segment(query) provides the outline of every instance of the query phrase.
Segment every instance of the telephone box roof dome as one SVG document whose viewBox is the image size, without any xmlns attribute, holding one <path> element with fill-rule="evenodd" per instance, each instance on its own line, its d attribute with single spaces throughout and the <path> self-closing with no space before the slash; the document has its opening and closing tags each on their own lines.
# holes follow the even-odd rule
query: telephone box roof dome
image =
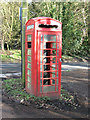
<svg viewBox="0 0 90 120">
<path fill-rule="evenodd" d="M 53 20 L 62 24 L 61 22 L 52 18 L 48 17 L 38 17 L 30 19 L 36 21 L 43 20 Z"/>
</svg>

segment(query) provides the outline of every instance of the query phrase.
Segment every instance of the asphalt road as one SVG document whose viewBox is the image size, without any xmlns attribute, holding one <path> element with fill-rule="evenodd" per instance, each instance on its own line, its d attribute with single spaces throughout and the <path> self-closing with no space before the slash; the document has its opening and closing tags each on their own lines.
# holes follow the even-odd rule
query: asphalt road
<svg viewBox="0 0 90 120">
<path fill-rule="evenodd" d="M 2 74 L 11 73 L 16 73 L 21 72 L 21 64 L 19 63 L 8 63 L 10 64 L 6 63 L 4 63 L 0 65 L 0 71 L 2 71 Z"/>
<path fill-rule="evenodd" d="M 74 92 L 77 93 L 80 98 L 82 98 L 82 100 L 81 101 L 85 102 L 86 106 L 87 105 L 88 99 L 87 100 L 88 94 L 88 70 L 89 64 L 87 63 L 62 63 L 62 78 L 61 83 L 65 88 L 66 89 L 72 91 L 70 92 Z M 71 117 L 77 118 L 81 118 L 85 116 L 82 114 L 69 112 L 65 112 L 59 111 L 59 113 L 48 110 L 42 110 L 34 108 L 32 107 L 34 106 L 30 106 L 30 108 L 26 107 L 28 106 L 19 105 L 14 103 L 10 103 L 10 101 L 7 101 L 7 98 L 3 98 L 3 102 L 4 103 L 0 104 L 0 108 L 2 105 L 2 117 L 5 118 L 73 118 Z M 18 63 L 12 63 L 8 64 L 4 63 L 0 65 L 0 69 L 1 73 L 0 74 L 16 73 L 20 73 L 21 71 L 21 65 Z"/>
<path fill-rule="evenodd" d="M 0 75 L 2 72 L 2 74 L 11 73 L 17 73 L 21 72 L 21 64 L 19 63 L 9 63 L 11 64 L 6 63 L 2 63 L 1 65 L 0 63 L 0 73 L 1 71 Z M 79 69 L 88 69 L 89 65 L 90 64 L 81 62 L 79 63 L 62 63 L 62 71 L 65 71 Z"/>
</svg>

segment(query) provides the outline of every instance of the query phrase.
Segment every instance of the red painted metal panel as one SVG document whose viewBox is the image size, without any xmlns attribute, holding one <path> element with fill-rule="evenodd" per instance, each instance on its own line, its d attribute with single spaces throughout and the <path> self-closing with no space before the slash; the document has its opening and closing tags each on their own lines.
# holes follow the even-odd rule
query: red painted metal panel
<svg viewBox="0 0 90 120">
<path fill-rule="evenodd" d="M 61 56 L 62 42 L 62 33 L 61 29 L 62 23 L 58 21 L 51 18 L 45 17 L 37 17 L 39 18 L 35 18 L 28 20 L 27 24 L 26 22 L 25 40 L 25 74 L 26 88 L 27 92 L 36 96 L 43 96 L 56 97 L 58 98 L 60 94 L 61 86 L 61 64 L 60 60 Z M 28 45 L 28 43 L 27 39 L 28 35 L 32 35 L 32 40 L 30 44 L 31 44 L 31 55 L 29 55 L 27 53 L 28 48 L 29 50 L 27 43 Z M 28 55 L 29 56 L 31 60 L 31 68 L 28 68 L 28 65 L 30 65 L 27 59 L 28 59 Z M 47 39 L 49 36 L 51 40 L 51 41 L 45 41 L 45 35 Z M 44 78 L 45 74 L 48 74 L 49 76 L 48 78 Z M 49 63 L 44 63 L 44 60 L 42 59 L 46 59 Z M 53 36 L 54 38 L 55 36 L 56 41 L 52 41 Z M 28 70 L 31 74 L 31 77 L 29 77 L 28 72 Z M 55 46 L 56 44 L 56 48 L 52 48 L 54 43 Z M 44 52 L 46 51 L 46 56 L 44 56 Z M 58 57 L 57 51 L 59 51 L 59 55 Z M 42 65 L 40 62 L 41 58 L 42 60 Z M 42 75 L 41 81 L 40 79 L 41 73 Z M 57 54 L 53 55 L 54 51 Z M 28 86 L 29 84 L 31 87 L 30 89 Z M 46 45 L 46 48 L 44 48 L 44 45 Z M 47 84 L 43 82 L 48 82 L 48 84 Z M 43 45 L 41 49 L 41 44 Z M 42 51 L 42 56 L 40 55 L 41 53 Z M 55 61 L 55 63 L 52 61 L 53 60 Z M 56 63 L 57 60 L 59 62 L 57 63 Z M 28 82 L 28 78 L 30 79 Z M 55 68 L 52 67 L 55 66 Z M 57 67 L 58 64 L 58 69 Z M 57 75 L 58 72 L 58 77 Z M 31 84 L 30 82 L 31 79 Z M 42 39 L 42 41 L 40 40 Z M 30 71 L 31 69 L 31 73 Z M 41 37 L 42 35 L 42 38 Z M 54 69 L 56 70 L 53 70 Z"/>
<path fill-rule="evenodd" d="M 39 80 L 38 85 L 38 96 L 41 96 L 46 94 L 47 96 L 48 94 L 48 93 L 50 94 L 51 93 L 52 94 L 53 92 L 53 91 L 46 93 L 40 93 L 40 72 L 41 74 L 40 69 L 40 43 L 38 43 L 39 48 L 38 49 L 38 58 L 39 62 L 38 69 L 38 82 Z M 42 34 L 43 36 L 46 35 L 54 35 L 58 36 L 60 33 L 61 32 L 56 33 L 58 32 L 55 33 L 51 32 L 38 32 L 39 36 L 38 34 L 39 38 L 40 41 L 42 39 L 40 38 Z M 59 89 L 56 93 L 56 90 L 57 84 L 55 80 L 55 87 L 56 97 L 58 93 L 59 94 L 60 94 L 61 82 L 60 76 L 58 80 L 59 81 L 58 84 L 59 82 L 58 87 Z M 58 72 L 59 72 L 59 77 L 61 73 L 61 63 L 59 61 L 59 69 L 60 68 Z M 56 53 L 56 58 L 58 59 L 55 60 L 59 59 L 57 60 L 60 61 L 60 53 L 59 51 L 59 55 L 57 58 L 57 54 Z M 55 42 L 59 44 L 59 50 L 60 48 L 60 42 Z M 51 72 L 53 72 L 53 70 L 49 70 L 50 73 Z M 43 90 L 43 84 L 42 86 L 42 92 Z M 47 72 L 49 72 L 47 71 L 44 71 L 44 73 Z M 55 56 L 49 56 L 51 57 L 55 57 Z M 47 56 L 48 59 L 50 57 L 48 56 Z M 57 70 L 54 70 L 55 73 Z M 53 42 L 48 42 L 51 43 Z M 44 78 L 47 79 L 49 78 Z M 49 86 L 51 85 L 46 85 Z M 58 39 L 58 38 L 57 37 L 57 39 Z M 57 40 L 56 39 L 56 41 L 57 41 Z M 56 49 L 57 49 L 57 48 L 56 47 Z M 42 50 L 43 50 L 43 49 L 42 48 Z M 48 50 L 48 49 L 47 48 L 47 50 Z M 50 49 L 49 48 L 49 50 L 50 50 Z M 49 64 L 48 63 L 48 65 L 49 65 Z M 57 64 L 56 63 L 56 65 L 57 65 Z M 42 71 L 42 73 L 43 73 L 43 72 Z M 51 80 L 51 77 L 50 78 Z M 44 86 L 45 86 L 45 85 L 44 84 Z"/>
</svg>

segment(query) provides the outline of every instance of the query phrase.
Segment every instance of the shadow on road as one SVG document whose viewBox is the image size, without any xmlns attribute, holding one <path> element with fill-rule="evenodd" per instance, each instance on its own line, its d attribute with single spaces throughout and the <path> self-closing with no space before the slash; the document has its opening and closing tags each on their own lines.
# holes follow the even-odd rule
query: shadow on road
<svg viewBox="0 0 90 120">
<path fill-rule="evenodd" d="M 63 71 L 62 74 L 62 82 L 61 83 L 65 89 L 74 94 L 77 96 L 77 99 L 79 102 L 83 107 L 80 112 L 84 114 L 84 113 L 87 114 L 88 114 L 88 70 L 82 70 L 76 69 L 78 70 L 68 71 L 70 72 Z"/>
</svg>

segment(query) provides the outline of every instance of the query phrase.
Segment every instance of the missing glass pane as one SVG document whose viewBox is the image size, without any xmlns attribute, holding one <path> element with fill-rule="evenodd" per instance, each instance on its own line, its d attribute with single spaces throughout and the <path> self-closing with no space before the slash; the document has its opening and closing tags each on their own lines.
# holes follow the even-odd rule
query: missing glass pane
<svg viewBox="0 0 90 120">
<path fill-rule="evenodd" d="M 28 48 L 31 48 L 31 42 L 28 42 Z"/>
<path fill-rule="evenodd" d="M 50 85 L 50 79 L 46 80 L 45 78 L 43 81 L 43 85 Z"/>
</svg>

